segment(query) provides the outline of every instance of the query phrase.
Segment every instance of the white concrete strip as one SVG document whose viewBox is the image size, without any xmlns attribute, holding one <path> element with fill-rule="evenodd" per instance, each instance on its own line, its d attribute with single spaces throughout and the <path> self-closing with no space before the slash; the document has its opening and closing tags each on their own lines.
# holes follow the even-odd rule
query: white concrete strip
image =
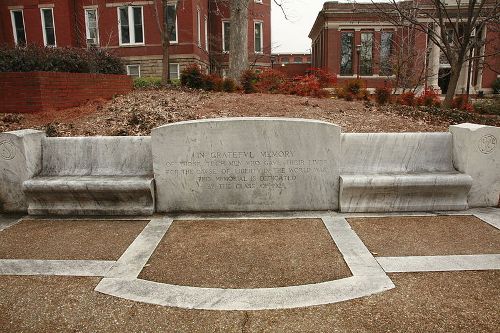
<svg viewBox="0 0 500 333">
<path fill-rule="evenodd" d="M 500 270 L 500 254 L 486 254 L 484 255 L 461 255 L 439 256 L 423 256 L 401 257 L 380 257 L 376 259 L 382 267 L 387 273 L 410 272 L 423 272 L 446 271 L 482 270 Z"/>
<path fill-rule="evenodd" d="M 500 229 L 500 208 L 496 208 L 490 207 L 488 208 L 479 208 L 473 209 L 470 211 L 474 214 L 473 215 L 479 218 L 485 222 L 489 224 L 498 229 Z"/>
<path fill-rule="evenodd" d="M 115 262 L 111 261 L 85 260 L 36 260 L 14 259 L 0 259 L 0 275 L 46 275 L 69 276 L 105 276 Z"/>
<path fill-rule="evenodd" d="M 131 300 L 174 307 L 213 310 L 247 310 L 280 309 L 301 307 L 333 303 L 370 295 L 394 288 L 394 285 L 358 237 L 343 218 L 336 218 L 324 213 L 310 218 L 322 218 L 338 248 L 344 256 L 353 276 L 348 278 L 315 284 L 273 288 L 235 289 L 209 288 L 173 285 L 137 279 L 138 275 L 171 223 L 172 217 L 167 218 L 163 221 L 156 221 L 157 230 L 147 231 L 149 224 L 143 232 L 144 241 L 131 245 L 117 263 L 116 267 L 99 283 L 95 290 L 102 293 Z M 290 214 L 274 213 L 268 216 L 276 218 L 290 218 Z M 212 215 L 213 219 L 229 218 L 226 215 Z M 182 215 L 190 219 L 199 215 L 193 216 Z M 181 219 L 176 215 L 175 220 Z"/>
<path fill-rule="evenodd" d="M 203 288 L 165 284 L 138 279 L 132 280 L 105 278 L 99 283 L 95 290 L 102 293 L 131 300 L 160 305 L 192 309 L 219 310 L 255 310 L 295 308 L 334 303 L 378 293 L 392 288 L 391 286 L 379 284 L 376 280 L 353 276 L 348 278 L 315 284 L 275 288 L 237 289 Z"/>
<path fill-rule="evenodd" d="M 351 228 L 345 218 L 328 216 L 323 218 L 323 221 L 327 229 L 343 256 L 345 261 L 349 267 L 354 276 L 370 276 L 370 278 L 381 278 L 382 283 L 387 276 L 373 256 L 358 236 Z"/>
<path fill-rule="evenodd" d="M 393 217 L 414 216 L 436 216 L 436 214 L 431 212 L 396 212 L 374 213 L 366 213 L 360 212 L 362 213 L 339 213 L 338 215 L 339 217 L 348 218 L 368 218 L 389 217 Z"/>
<path fill-rule="evenodd" d="M 320 218 L 329 214 L 335 215 L 338 213 L 327 211 L 283 211 L 281 212 L 251 212 L 207 213 L 185 214 L 181 214 L 169 215 L 175 220 L 224 220 L 228 219 L 243 220 L 266 219 L 299 219 Z"/>
<path fill-rule="evenodd" d="M 169 217 L 165 217 L 161 218 L 155 218 L 151 220 L 143 230 L 136 238 L 119 259 L 107 275 L 107 277 L 136 278 L 139 274 L 146 263 L 169 228 L 173 220 Z"/>
<path fill-rule="evenodd" d="M 0 214 L 0 231 L 2 231 L 18 223 L 22 220 L 22 216 L 14 215 L 8 215 Z"/>
</svg>

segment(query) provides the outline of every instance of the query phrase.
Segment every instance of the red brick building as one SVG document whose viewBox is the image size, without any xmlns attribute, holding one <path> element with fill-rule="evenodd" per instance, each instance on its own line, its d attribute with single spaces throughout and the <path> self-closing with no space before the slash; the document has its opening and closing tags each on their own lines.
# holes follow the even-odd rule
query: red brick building
<svg viewBox="0 0 500 333">
<path fill-rule="evenodd" d="M 427 34 L 419 31 L 409 26 L 403 27 L 394 25 L 381 19 L 374 4 L 368 3 L 340 3 L 336 1 L 324 2 L 323 8 L 319 13 L 309 35 L 312 40 L 312 66 L 322 68 L 337 75 L 339 82 L 351 79 L 359 78 L 365 82 L 368 88 L 380 87 L 395 81 L 396 75 L 393 68 L 395 51 L 404 47 L 411 49 L 413 53 L 399 53 L 399 63 L 411 62 L 412 67 L 407 69 L 413 77 L 407 79 L 420 83 L 420 89 L 426 86 L 446 92 L 450 66 L 440 53 L 440 49 L 427 38 Z M 456 90 L 456 94 L 463 94 L 467 89 L 468 76 L 470 76 L 470 93 L 482 92 L 491 93 L 491 86 L 500 71 L 500 54 L 496 56 L 485 58 L 486 64 L 482 64 L 478 61 L 473 62 L 469 71 L 469 64 L 465 63 L 462 69 Z M 474 51 L 477 56 L 494 53 L 492 48 L 500 46 L 500 35 L 497 29 L 490 29 L 486 28 L 480 32 L 482 40 L 489 40 L 486 46 Z M 430 29 L 437 28 L 429 24 Z"/>
<path fill-rule="evenodd" d="M 311 53 L 273 53 L 271 61 L 273 68 L 283 72 L 289 77 L 293 77 L 301 75 L 305 75 L 311 67 Z"/>
<path fill-rule="evenodd" d="M 170 51 L 170 71 L 173 79 L 177 77 L 183 66 L 190 63 L 196 63 L 208 70 L 221 73 L 228 67 L 229 11 L 224 2 L 212 0 L 186 0 L 172 1 L 164 15 L 160 0 L 125 1 L 121 0 L 0 0 L 0 44 L 12 45 L 26 43 L 62 47 L 66 46 L 85 47 L 89 43 L 97 45 L 110 51 L 123 59 L 127 66 L 127 70 L 131 75 L 150 76 L 160 76 L 162 59 L 161 30 L 163 20 L 167 17 L 172 32 Z M 271 24 L 270 14 L 271 6 L 270 0 L 250 0 L 248 37 L 249 61 L 256 66 L 270 66 Z"/>
</svg>

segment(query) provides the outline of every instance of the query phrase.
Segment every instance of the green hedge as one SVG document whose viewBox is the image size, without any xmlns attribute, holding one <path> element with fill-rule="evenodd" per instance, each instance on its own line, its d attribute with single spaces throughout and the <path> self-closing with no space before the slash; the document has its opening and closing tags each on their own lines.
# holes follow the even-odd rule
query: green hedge
<svg viewBox="0 0 500 333">
<path fill-rule="evenodd" d="M 26 72 L 37 71 L 60 72 L 90 73 L 113 74 L 126 74 L 125 67 L 119 58 L 108 53 L 104 50 L 95 47 L 88 49 L 63 47 L 65 48 L 41 47 L 33 45 L 27 45 L 29 46 L 12 48 L 6 47 L 0 47 L 0 72 Z"/>
</svg>

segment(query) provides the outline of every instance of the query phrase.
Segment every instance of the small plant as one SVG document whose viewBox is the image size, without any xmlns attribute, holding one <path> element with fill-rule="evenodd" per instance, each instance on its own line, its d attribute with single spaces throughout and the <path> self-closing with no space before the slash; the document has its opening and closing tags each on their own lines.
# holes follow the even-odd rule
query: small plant
<svg viewBox="0 0 500 333">
<path fill-rule="evenodd" d="M 382 105 L 383 104 L 389 103 L 391 99 L 391 89 L 388 87 L 384 87 L 380 88 L 376 88 L 375 93 L 375 100 L 376 100 L 378 104 Z"/>
<path fill-rule="evenodd" d="M 162 87 L 162 81 L 161 77 L 137 77 L 139 78 L 134 78 L 133 82 L 135 90 L 136 89 L 157 89 Z"/>
<path fill-rule="evenodd" d="M 255 85 L 258 80 L 258 78 L 257 74 L 254 70 L 250 69 L 246 69 L 242 74 L 241 79 L 240 77 L 240 82 L 245 93 L 249 94 L 250 93 L 255 93 L 256 91 Z"/>
<path fill-rule="evenodd" d="M 191 64 L 183 69 L 181 72 L 181 85 L 191 88 L 198 89 L 203 89 L 205 83 L 204 76 L 199 66 L 195 64 Z"/>
<path fill-rule="evenodd" d="M 474 110 L 474 108 L 470 103 L 469 104 L 465 95 L 457 95 L 459 96 L 455 96 L 451 103 L 450 107 L 454 109 L 465 110 L 463 111 L 473 112 Z"/>
<path fill-rule="evenodd" d="M 227 78 L 229 77 L 223 79 L 222 88 L 224 92 L 235 92 L 237 88 L 236 82 L 231 78 Z"/>
<path fill-rule="evenodd" d="M 492 84 L 493 93 L 496 94 L 500 94 L 500 78 L 497 78 Z"/>
<path fill-rule="evenodd" d="M 336 89 L 337 97 L 351 100 L 355 99 L 362 100 L 369 100 L 369 94 L 365 87 L 364 82 L 355 78 L 354 80 L 350 80 L 344 81 L 342 85 Z"/>
<path fill-rule="evenodd" d="M 406 92 L 399 95 L 397 100 L 398 104 L 410 106 L 415 106 L 416 104 L 416 98 L 414 93 L 410 91 L 411 92 Z"/>
<path fill-rule="evenodd" d="M 479 113 L 482 114 L 496 115 L 500 116 L 500 98 L 495 98 L 491 99 L 485 99 L 475 102 L 473 105 L 474 110 Z"/>
<path fill-rule="evenodd" d="M 334 87 L 337 81 L 337 80 L 336 76 L 330 73 L 329 72 L 319 68 L 311 68 L 309 69 L 310 75 L 311 75 L 315 76 L 319 81 L 321 88 Z"/>
<path fill-rule="evenodd" d="M 271 69 L 267 69 L 260 72 L 257 76 L 257 80 L 254 85 L 255 89 L 260 92 L 265 93 L 283 93 L 282 89 L 286 86 L 287 78 L 285 74 L 279 71 Z"/>
<path fill-rule="evenodd" d="M 209 75 L 204 75 L 203 80 L 204 78 L 204 89 L 208 91 L 222 91 L 223 89 L 223 79 L 219 76 L 215 74 L 207 74 Z"/>
<path fill-rule="evenodd" d="M 429 106 L 440 107 L 441 103 L 439 96 L 439 95 L 435 90 L 431 89 L 427 89 L 422 92 L 422 93 L 417 99 L 417 105 L 424 106 Z"/>
</svg>

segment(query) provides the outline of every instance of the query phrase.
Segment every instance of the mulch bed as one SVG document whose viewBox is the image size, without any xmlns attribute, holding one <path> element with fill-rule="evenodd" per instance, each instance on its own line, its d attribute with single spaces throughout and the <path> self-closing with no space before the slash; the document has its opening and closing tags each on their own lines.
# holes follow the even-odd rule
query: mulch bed
<svg viewBox="0 0 500 333">
<path fill-rule="evenodd" d="M 248 288 L 277 287 L 321 282 L 352 276 L 350 271 L 323 223 L 320 219 L 259 219 L 251 220 L 175 221 L 151 257 L 147 265 L 138 277 L 143 279 L 172 284 L 206 287 L 235 288 Z"/>
<path fill-rule="evenodd" d="M 500 231 L 492 226 L 473 216 L 438 216 L 434 217 L 394 217 L 372 218 L 352 218 L 347 220 L 370 251 L 377 256 L 417 256 L 450 255 L 495 254 L 500 254 Z"/>
<path fill-rule="evenodd" d="M 97 220 L 25 220 L 0 232 L 0 259 L 17 259 L 88 260 L 117 260 L 142 230 L 148 222 L 139 220 L 129 221 Z"/>
<path fill-rule="evenodd" d="M 276 94 L 252 94 L 209 92 L 186 89 L 163 89 L 159 90 L 138 90 L 110 101 L 97 100 L 82 106 L 65 110 L 33 114 L 0 114 L 0 132 L 29 128 L 45 130 L 49 136 L 139 135 L 150 135 L 151 129 L 164 124 L 197 119 L 229 117 L 286 117 L 324 120 L 341 126 L 343 132 L 424 132 L 447 131 L 449 125 L 466 122 L 481 123 L 500 126 L 500 116 L 488 116 L 456 111 L 446 111 L 429 108 L 408 107 L 397 105 L 377 105 L 371 101 L 349 101 L 333 98 L 318 98 Z"/>
<path fill-rule="evenodd" d="M 498 310 L 500 302 L 500 271 L 479 272 L 445 272 L 389 274 L 397 288 L 379 294 L 334 304 L 299 309 L 255 311 L 212 311 L 190 310 L 164 307 L 125 300 L 101 294 L 93 291 L 100 278 L 58 277 L 28 277 L 0 276 L 0 332 L 110 332 L 271 332 L 428 332 L 497 332 L 500 325 Z"/>
</svg>

